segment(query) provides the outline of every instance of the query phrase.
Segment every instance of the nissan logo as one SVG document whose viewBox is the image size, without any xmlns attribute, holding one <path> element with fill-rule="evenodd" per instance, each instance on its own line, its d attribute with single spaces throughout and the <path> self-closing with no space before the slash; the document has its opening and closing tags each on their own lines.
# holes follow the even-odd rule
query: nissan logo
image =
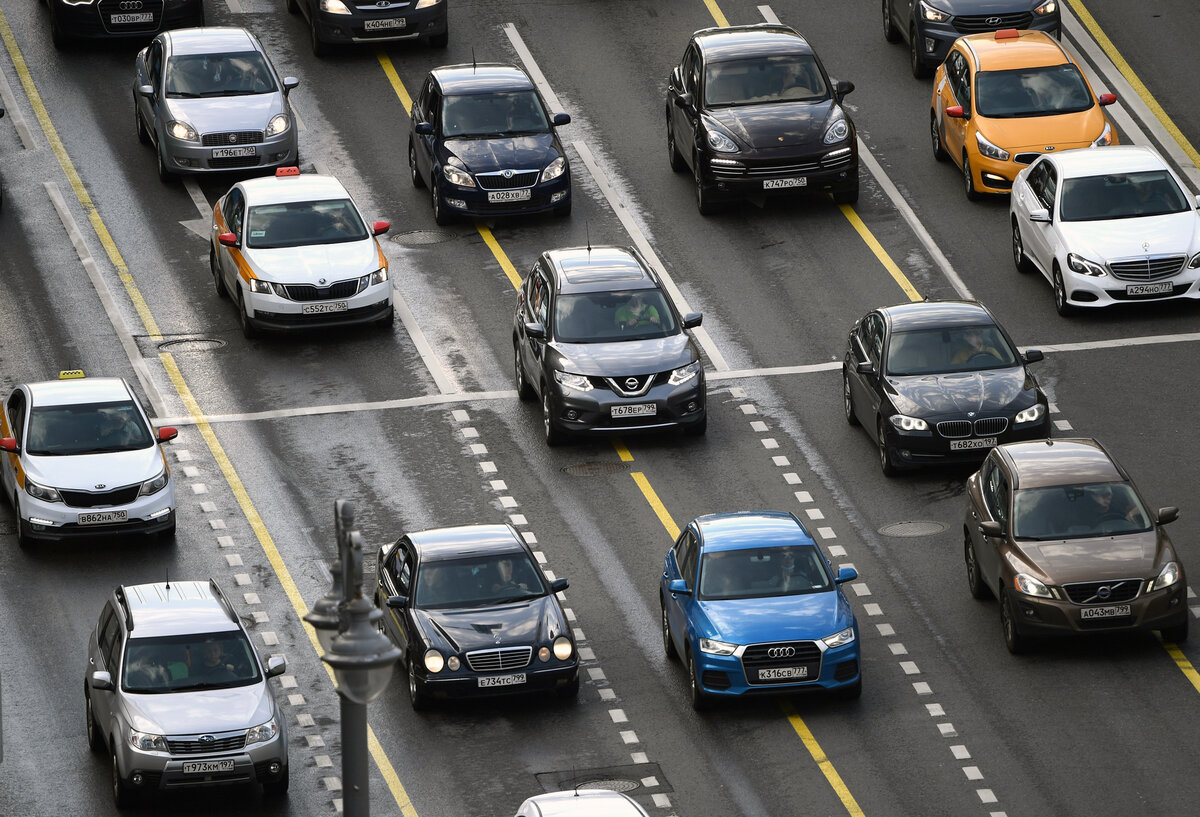
<svg viewBox="0 0 1200 817">
<path fill-rule="evenodd" d="M 143 4 L 142 0 L 122 0 L 118 5 L 119 9 L 123 11 L 131 11 L 143 8 Z"/>
<path fill-rule="evenodd" d="M 632 390 L 636 389 L 640 385 L 638 379 L 634 377 L 630 377 L 625 381 L 625 385 L 628 390 Z"/>
<path fill-rule="evenodd" d="M 795 648 L 790 646 L 784 647 L 772 647 L 767 650 L 767 656 L 771 658 L 789 658 L 795 656 L 796 652 Z"/>
<path fill-rule="evenodd" d="M 998 28 L 1003 22 L 1002 18 L 997 16 L 994 16 L 986 18 L 985 23 L 990 27 L 994 27 Z"/>
</svg>

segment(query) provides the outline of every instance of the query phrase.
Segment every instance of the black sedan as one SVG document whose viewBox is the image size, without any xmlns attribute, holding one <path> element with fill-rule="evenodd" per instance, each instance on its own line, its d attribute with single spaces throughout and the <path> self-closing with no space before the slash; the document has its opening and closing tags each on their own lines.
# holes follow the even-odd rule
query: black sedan
<svg viewBox="0 0 1200 817">
<path fill-rule="evenodd" d="M 447 0 L 389 0 L 367 3 L 338 0 L 286 0 L 287 11 L 293 14 L 303 14 L 309 25 L 309 38 L 311 50 L 316 57 L 327 56 L 335 46 L 349 44 L 380 44 L 409 39 L 420 39 L 435 48 L 444 48 L 448 41 Z"/>
<path fill-rule="evenodd" d="M 204 0 L 99 0 L 83 2 L 76 0 L 46 0 L 53 46 L 61 50 L 76 40 L 147 39 L 160 31 L 191 26 L 205 26 Z"/>
<path fill-rule="evenodd" d="M 544 433 L 548 445 L 556 445 L 570 434 L 585 432 L 616 432 L 681 427 L 690 435 L 704 434 L 707 422 L 705 377 L 697 345 L 687 330 L 701 324 L 700 312 L 681 316 L 646 263 L 633 249 L 605 246 L 558 249 L 543 253 L 518 291 L 513 330 L 515 378 L 519 396 L 524 401 L 540 395 Z"/>
<path fill-rule="evenodd" d="M 571 122 L 568 113 L 550 114 L 528 75 L 518 67 L 498 64 L 465 64 L 439 67 L 430 72 L 412 106 L 408 156 L 411 179 L 416 188 L 429 187 L 435 220 L 440 226 L 449 223 L 455 215 L 497 216 L 551 211 L 565 217 L 571 210 L 570 167 L 554 128 Z"/>
<path fill-rule="evenodd" d="M 843 366 L 843 400 L 846 419 L 852 425 L 865 425 L 877 445 L 880 463 L 885 476 L 925 464 L 979 461 L 996 444 L 1049 437 L 1048 399 L 1025 364 L 1044 359 L 1040 350 L 1019 351 L 1001 325 L 983 305 L 972 301 L 927 301 L 877 309 L 860 319 L 850 331 Z"/>
<path fill-rule="evenodd" d="M 840 102 L 855 88 L 851 82 L 831 80 L 811 46 L 797 31 L 783 25 L 759 25 L 704 29 L 693 34 L 681 61 L 669 78 L 666 105 L 667 149 L 672 170 L 693 172 L 698 208 L 702 214 L 711 213 L 721 202 L 737 198 L 760 198 L 780 192 L 831 193 L 838 204 L 855 204 L 859 191 L 856 130 Z"/>
<path fill-rule="evenodd" d="M 422 709 L 434 698 L 456 698 L 552 691 L 565 698 L 574 698 L 579 689 L 578 656 L 566 618 L 556 594 L 568 588 L 567 579 L 547 580 L 521 536 L 509 525 L 495 524 L 433 529 L 409 534 L 378 550 L 375 604 L 383 609 L 382 630 L 402 650 L 412 708 Z"/>
</svg>

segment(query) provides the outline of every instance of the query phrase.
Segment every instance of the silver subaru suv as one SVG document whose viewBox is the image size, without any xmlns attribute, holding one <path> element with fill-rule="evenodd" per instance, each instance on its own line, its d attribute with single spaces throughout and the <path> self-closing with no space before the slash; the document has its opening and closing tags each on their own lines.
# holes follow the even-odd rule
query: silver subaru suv
<svg viewBox="0 0 1200 817">
<path fill-rule="evenodd" d="M 201 786 L 258 782 L 268 795 L 285 795 L 289 780 L 286 726 L 267 679 L 285 672 L 284 658 L 272 656 L 264 667 L 234 609 L 213 580 L 158 583 L 118 587 L 107 600 L 89 640 L 84 687 L 88 741 L 94 752 L 106 752 L 111 766 L 111 785 L 116 806 L 123 807 L 151 792 Z"/>
</svg>

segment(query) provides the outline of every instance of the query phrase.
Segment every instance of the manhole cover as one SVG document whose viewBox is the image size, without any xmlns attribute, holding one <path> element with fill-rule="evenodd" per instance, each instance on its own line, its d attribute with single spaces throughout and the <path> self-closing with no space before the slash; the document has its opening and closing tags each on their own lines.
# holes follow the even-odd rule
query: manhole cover
<svg viewBox="0 0 1200 817">
<path fill-rule="evenodd" d="M 404 245 L 426 245 L 440 243 L 452 240 L 456 237 L 455 233 L 443 230 L 418 230 L 395 234 L 390 238 L 393 242 Z"/>
<path fill-rule="evenodd" d="M 883 527 L 879 531 L 882 535 L 894 537 L 917 537 L 930 536 L 942 533 L 947 529 L 945 524 L 935 521 L 906 521 L 891 524 Z"/>
<path fill-rule="evenodd" d="M 185 338 L 165 341 L 158 345 L 161 350 L 173 352 L 198 352 L 209 351 L 224 347 L 226 343 L 222 340 L 213 338 Z"/>
<path fill-rule="evenodd" d="M 623 463 L 613 462 L 587 462 L 567 466 L 560 469 L 565 473 L 574 476 L 586 477 L 607 475 L 626 471 L 627 467 Z"/>
<path fill-rule="evenodd" d="M 621 792 L 631 791 L 641 786 L 638 782 L 626 779 L 602 779 L 598 780 L 589 781 L 579 784 L 576 788 L 583 789 L 597 789 Z"/>
</svg>

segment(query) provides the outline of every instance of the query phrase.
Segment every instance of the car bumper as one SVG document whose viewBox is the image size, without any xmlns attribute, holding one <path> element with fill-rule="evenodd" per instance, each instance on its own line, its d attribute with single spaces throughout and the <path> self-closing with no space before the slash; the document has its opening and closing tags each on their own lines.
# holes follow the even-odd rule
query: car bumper
<svg viewBox="0 0 1200 817">
<path fill-rule="evenodd" d="M 23 492 L 20 497 L 20 516 L 25 535 L 31 539 L 48 541 L 127 534 L 149 534 L 168 529 L 175 521 L 175 505 L 174 484 L 172 480 L 167 487 L 153 495 L 138 498 L 132 503 L 108 507 L 88 508 L 71 507 L 59 502 L 51 503 L 36 499 Z M 124 511 L 127 517 L 126 521 L 80 524 L 81 514 L 111 512 Z"/>
<path fill-rule="evenodd" d="M 937 23 L 925 21 L 918 30 L 918 42 L 917 47 L 923 63 L 927 65 L 937 65 L 944 61 L 954 41 L 965 34 L 977 33 L 989 30 L 987 27 L 963 26 L 966 30 L 959 30 L 952 21 Z M 1016 28 L 1024 30 L 1038 30 L 1046 32 L 1057 38 L 1061 32 L 1061 18 L 1056 13 L 1042 16 L 1031 15 L 1012 24 L 1001 24 L 998 28 Z"/>
<path fill-rule="evenodd" d="M 567 688 L 578 679 L 578 662 L 572 662 L 539 669 L 528 666 L 522 670 L 506 673 L 496 673 L 500 676 L 522 673 L 527 677 L 524 683 L 500 686 L 480 687 L 480 678 L 485 677 L 461 669 L 455 673 L 428 675 L 420 678 L 428 695 L 441 699 L 479 698 L 534 693 L 545 693 Z"/>
<path fill-rule="evenodd" d="M 1035 149 L 1016 149 L 1010 152 L 1010 159 L 1004 161 L 984 156 L 976 150 L 972 149 L 970 159 L 976 190 L 981 193 L 1010 194 L 1016 176 L 1039 156 L 1043 154 L 1047 146 L 1041 146 Z M 1090 148 L 1092 141 L 1077 142 L 1058 143 L 1052 146 L 1057 151 Z M 1120 144 L 1115 129 L 1112 133 L 1112 145 Z"/>
<path fill-rule="evenodd" d="M 103 0 L 99 3 L 75 6 L 68 5 L 60 0 L 48 0 L 55 23 L 67 37 L 82 39 L 111 39 L 134 38 L 148 39 L 159 31 L 199 24 L 202 7 L 202 0 L 145 0 L 139 9 L 132 11 L 133 14 L 150 14 L 152 19 L 137 22 L 113 23 L 113 16 L 132 13 L 121 8 L 118 0 Z"/>
<path fill-rule="evenodd" d="M 214 151 L 232 147 L 216 145 L 203 146 L 193 142 L 186 142 L 165 136 L 166 145 L 164 154 L 169 171 L 177 173 L 200 173 L 223 172 L 242 169 L 267 168 L 295 163 L 298 153 L 296 129 L 294 124 L 286 132 L 276 137 L 251 145 L 238 145 L 233 147 L 255 147 L 254 156 L 214 157 Z"/>
<path fill-rule="evenodd" d="M 323 42 L 339 44 L 388 42 L 422 37 L 429 38 L 445 34 L 448 30 L 446 2 L 428 8 L 409 11 L 402 14 L 387 13 L 375 14 L 364 17 L 332 14 L 317 11 L 316 20 L 318 36 Z M 368 19 L 377 26 L 387 19 L 386 27 L 367 29 Z M 403 27 L 397 26 L 397 20 Z"/>
<path fill-rule="evenodd" d="M 558 388 L 552 406 L 558 425 L 572 433 L 596 432 L 600 433 L 655 429 L 676 426 L 685 426 L 703 421 L 706 415 L 706 389 L 702 373 L 691 381 L 675 386 L 664 384 L 652 386 L 647 393 L 639 397 L 625 398 L 608 389 L 599 387 L 586 391 Z M 632 406 L 654 406 L 653 414 L 613 417 L 613 411 Z"/>
<path fill-rule="evenodd" d="M 701 175 L 706 189 L 719 198 L 744 198 L 782 194 L 813 194 L 847 192 L 858 189 L 858 156 L 855 148 L 849 148 L 849 152 L 837 153 L 844 148 L 833 148 L 816 155 L 789 155 L 774 150 L 742 158 L 737 156 L 704 156 Z"/>
<path fill-rule="evenodd" d="M 741 660 L 736 656 L 721 656 L 704 653 L 694 648 L 699 682 L 704 692 L 716 696 L 735 697 L 745 695 L 788 694 L 810 689 L 834 690 L 854 684 L 861 678 L 860 650 L 857 639 L 854 643 L 840 647 L 828 649 L 822 654 L 819 673 L 816 677 L 797 682 L 750 682 Z"/>
<path fill-rule="evenodd" d="M 922 435 L 888 431 L 888 440 L 893 449 L 894 460 L 901 465 L 917 466 L 931 464 L 977 463 L 983 459 L 992 448 L 991 437 L 975 436 L 960 440 L 943 437 L 934 430 Z M 1013 442 L 1045 439 L 1051 434 L 1050 418 L 1046 411 L 1039 422 L 1026 424 L 1016 428 L 1010 428 L 994 437 L 996 445 Z M 965 448 L 951 447 L 952 443 L 960 442 L 973 447 Z"/>
<path fill-rule="evenodd" d="M 1141 596 L 1128 604 L 1130 614 L 1100 618 L 1082 619 L 1083 609 L 1103 607 L 1099 605 L 1083 606 L 1064 601 L 1022 595 L 1012 596 L 1016 623 L 1022 633 L 1037 636 L 1067 636 L 1091 633 L 1155 630 L 1183 624 L 1191 614 L 1186 603 L 1186 584 L 1181 581 L 1169 588 Z"/>
<path fill-rule="evenodd" d="M 247 306 L 252 312 L 250 316 L 252 325 L 261 329 L 279 331 L 356 325 L 383 320 L 391 315 L 393 306 L 391 285 L 390 281 L 373 285 L 353 296 L 347 298 L 324 301 L 297 302 L 271 294 L 250 292 L 246 296 Z"/>
<path fill-rule="evenodd" d="M 148 791 L 255 783 L 265 783 L 280 779 L 287 774 L 288 763 L 286 733 L 282 731 L 273 740 L 265 742 L 237 755 L 215 755 L 183 756 L 144 752 L 128 748 L 122 761 L 126 782 L 136 789 Z M 207 760 L 233 760 L 233 769 L 209 773 L 184 773 L 184 763 Z"/>
<path fill-rule="evenodd" d="M 444 183 L 438 187 L 447 210 L 462 214 L 476 216 L 501 216 L 537 213 L 569 205 L 571 193 L 570 171 L 549 182 L 540 183 L 529 189 L 531 198 L 521 201 L 492 202 L 488 200 L 488 192 L 475 187 L 466 188 Z M 489 191 L 494 192 L 517 192 L 513 191 Z"/>
<path fill-rule="evenodd" d="M 1189 269 L 1164 280 L 1152 282 L 1140 282 L 1118 279 L 1111 275 L 1091 276 L 1073 272 L 1063 263 L 1059 265 L 1063 272 L 1063 282 L 1070 305 L 1086 308 L 1108 307 L 1115 304 L 1178 299 L 1200 299 L 1200 270 Z M 1168 291 L 1146 293 L 1144 289 L 1147 284 L 1171 285 Z"/>
</svg>

